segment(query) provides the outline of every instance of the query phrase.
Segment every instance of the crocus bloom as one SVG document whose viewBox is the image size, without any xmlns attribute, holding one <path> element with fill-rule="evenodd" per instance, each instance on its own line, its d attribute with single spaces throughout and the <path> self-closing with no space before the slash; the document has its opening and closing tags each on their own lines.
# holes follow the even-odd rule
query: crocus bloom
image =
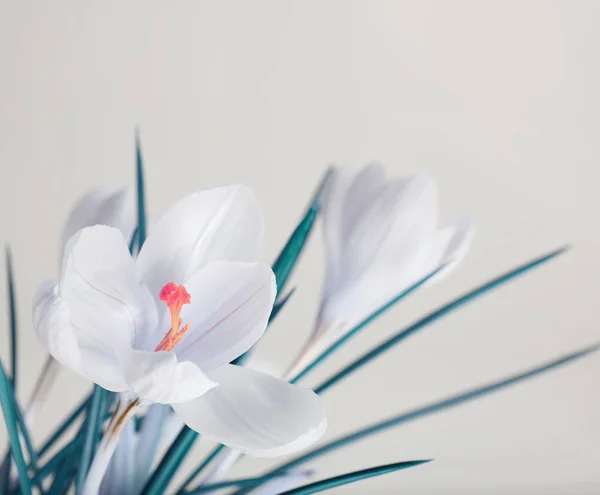
<svg viewBox="0 0 600 495">
<path fill-rule="evenodd" d="M 387 179 L 384 167 L 379 164 L 371 164 L 364 167 L 334 167 L 323 194 L 321 206 L 324 222 L 324 235 L 326 254 L 326 273 L 322 291 L 321 304 L 314 331 L 307 345 L 287 376 L 295 375 L 322 351 L 378 309 L 437 269 L 444 268 L 429 281 L 438 280 L 456 266 L 469 249 L 474 232 L 472 224 L 464 219 L 444 228 L 438 228 L 438 196 L 435 180 L 424 175 L 401 178 Z"/>
<path fill-rule="evenodd" d="M 319 439 L 325 428 L 324 410 L 320 399 L 311 391 L 258 372 L 228 364 L 248 350 L 264 333 L 277 288 L 269 266 L 255 262 L 263 230 L 262 214 L 253 193 L 241 186 L 227 186 L 199 192 L 183 198 L 157 223 L 135 260 L 129 253 L 126 240 L 118 229 L 105 226 L 85 228 L 74 235 L 66 244 L 60 281 L 46 282 L 39 288 L 34 301 L 34 323 L 40 340 L 58 361 L 106 389 L 120 393 L 132 404 L 162 403 L 171 405 L 185 423 L 195 430 L 246 453 L 258 456 L 277 456 L 300 449 Z"/>
</svg>

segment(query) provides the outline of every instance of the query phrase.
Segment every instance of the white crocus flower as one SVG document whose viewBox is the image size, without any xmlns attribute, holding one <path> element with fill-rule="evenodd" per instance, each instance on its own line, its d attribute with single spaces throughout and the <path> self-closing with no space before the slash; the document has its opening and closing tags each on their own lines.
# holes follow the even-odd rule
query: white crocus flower
<svg viewBox="0 0 600 495">
<path fill-rule="evenodd" d="M 324 431 L 326 423 L 322 402 L 313 392 L 262 373 L 228 364 L 248 350 L 264 333 L 275 296 L 276 286 L 273 273 L 268 266 L 255 262 L 263 230 L 262 214 L 254 195 L 245 187 L 229 186 L 202 191 L 186 197 L 173 206 L 155 227 L 135 260 L 129 254 L 126 240 L 118 229 L 102 226 L 83 229 L 70 239 L 66 246 L 60 282 L 53 281 L 42 284 L 34 300 L 34 323 L 40 340 L 58 361 L 106 389 L 121 393 L 120 402 L 88 475 L 84 493 L 96 493 L 120 430 L 138 406 L 155 402 L 170 405 L 188 426 L 202 434 L 250 455 L 261 456 L 278 456 L 298 450 L 316 441 Z"/>
<path fill-rule="evenodd" d="M 443 228 L 438 228 L 438 194 L 435 180 L 425 175 L 388 179 L 381 164 L 371 164 L 364 167 L 334 167 L 323 194 L 321 206 L 323 215 L 326 256 L 326 270 L 320 308 L 313 335 L 286 376 L 292 378 L 328 347 L 375 311 L 440 267 L 445 267 L 429 281 L 438 280 L 456 266 L 469 249 L 475 230 L 469 221 L 462 220 Z"/>
<path fill-rule="evenodd" d="M 126 239 L 130 239 L 135 229 L 136 221 L 134 195 L 131 188 L 104 186 L 91 189 L 78 198 L 70 210 L 62 232 L 59 249 L 59 253 L 63 254 L 68 240 L 81 229 L 98 224 L 111 226 L 119 229 Z M 36 416 L 48 393 L 56 377 L 58 370 L 57 363 L 52 356 L 49 356 L 44 364 L 38 380 L 35 385 L 33 392 L 25 409 L 25 421 L 30 427 L 34 424 Z"/>
</svg>

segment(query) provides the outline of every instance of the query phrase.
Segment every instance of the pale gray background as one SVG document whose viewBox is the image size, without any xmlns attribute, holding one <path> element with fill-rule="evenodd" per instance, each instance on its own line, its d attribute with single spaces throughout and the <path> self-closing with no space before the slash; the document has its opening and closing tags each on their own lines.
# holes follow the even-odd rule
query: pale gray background
<svg viewBox="0 0 600 495">
<path fill-rule="evenodd" d="M 60 2 L 0 2 L 0 236 L 14 247 L 20 321 L 20 397 L 27 397 L 45 354 L 31 329 L 30 300 L 39 281 L 57 270 L 59 229 L 74 198 L 96 184 L 131 184 L 133 180 L 133 128 L 141 124 L 151 212 L 157 215 L 180 196 L 216 182 L 233 181 L 247 183 L 259 196 L 268 222 L 264 260 L 271 260 L 295 223 L 324 167 L 331 161 L 360 163 L 379 158 L 397 175 L 425 170 L 439 178 L 443 221 L 470 212 L 479 228 L 469 257 L 450 279 L 407 300 L 357 339 L 318 374 L 322 376 L 448 298 L 525 259 L 570 241 L 575 247 L 568 255 L 427 329 L 326 395 L 331 436 L 461 389 L 509 373 L 598 340 L 600 228 L 598 191 L 600 154 L 600 73 L 598 61 L 600 2 L 486 1 L 391 2 L 369 1 Z M 323 476 L 398 460 L 435 457 L 436 463 L 341 489 L 335 493 L 488 494 L 600 494 L 600 401 L 598 397 L 599 355 L 579 363 L 493 397 L 383 434 L 319 461 L 318 470 Z M 323 264 L 320 230 L 313 238 L 294 279 L 299 291 L 259 349 L 283 365 L 310 330 Z M 82 395 L 86 382 L 65 370 L 35 432 L 38 438 Z M 239 476 L 269 462 L 249 459 L 234 472 Z M 9 365 L 6 332 L 1 332 L 2 359 Z M 6 313 L 4 284 L 0 295 L 1 313 Z"/>
</svg>

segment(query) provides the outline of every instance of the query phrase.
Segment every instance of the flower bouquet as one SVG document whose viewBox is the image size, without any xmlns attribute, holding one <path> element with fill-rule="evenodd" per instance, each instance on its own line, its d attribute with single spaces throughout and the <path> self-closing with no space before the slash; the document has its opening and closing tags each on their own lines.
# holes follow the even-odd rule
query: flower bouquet
<svg viewBox="0 0 600 495">
<path fill-rule="evenodd" d="M 583 357 L 598 348 L 592 346 L 404 412 L 381 419 L 326 443 L 318 443 L 327 426 L 323 396 L 332 388 L 393 347 L 449 313 L 566 252 L 559 248 L 511 269 L 440 306 L 360 356 L 349 356 L 350 362 L 312 390 L 299 384 L 305 377 L 394 304 L 448 275 L 468 252 L 475 229 L 467 218 L 439 228 L 436 181 L 426 175 L 388 179 L 382 165 L 328 168 L 300 220 L 271 267 L 258 261 L 264 224 L 258 200 L 248 188 L 236 184 L 201 190 L 179 200 L 155 223 L 147 222 L 142 155 L 138 139 L 136 149 L 136 188 L 97 188 L 84 195 L 74 206 L 64 228 L 58 277 L 41 283 L 33 301 L 33 326 L 49 355 L 29 402 L 23 407 L 17 399 L 17 324 L 11 255 L 7 252 L 12 368 L 0 367 L 0 399 L 9 439 L 0 470 L 0 491 L 5 493 L 158 495 L 164 493 L 309 494 L 424 464 L 431 459 L 404 459 L 315 481 L 316 460 L 371 435 L 490 394 Z M 317 220 L 323 224 L 326 263 L 319 308 L 311 335 L 284 373 L 260 371 L 252 349 L 295 294 L 287 286 Z M 95 384 L 79 406 L 38 446 L 29 431 L 45 401 L 57 396 L 49 392 L 60 366 L 69 368 Z M 299 452 L 277 467 L 246 479 L 229 479 L 229 470 L 245 456 L 276 457 Z M 214 449 L 193 471 L 179 473 L 182 462 L 197 441 L 215 443 Z"/>
</svg>

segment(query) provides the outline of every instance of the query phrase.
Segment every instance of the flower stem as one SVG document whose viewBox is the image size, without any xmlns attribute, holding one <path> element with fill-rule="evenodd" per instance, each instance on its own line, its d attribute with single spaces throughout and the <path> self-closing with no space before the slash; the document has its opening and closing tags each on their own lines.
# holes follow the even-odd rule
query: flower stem
<svg viewBox="0 0 600 495">
<path fill-rule="evenodd" d="M 140 402 L 139 398 L 134 398 L 121 396 L 118 401 L 113 415 L 105 432 L 96 452 L 83 486 L 82 495 L 97 495 L 103 478 L 116 447 L 119 439 L 124 430 L 124 427 L 135 414 L 140 407 Z"/>
</svg>

